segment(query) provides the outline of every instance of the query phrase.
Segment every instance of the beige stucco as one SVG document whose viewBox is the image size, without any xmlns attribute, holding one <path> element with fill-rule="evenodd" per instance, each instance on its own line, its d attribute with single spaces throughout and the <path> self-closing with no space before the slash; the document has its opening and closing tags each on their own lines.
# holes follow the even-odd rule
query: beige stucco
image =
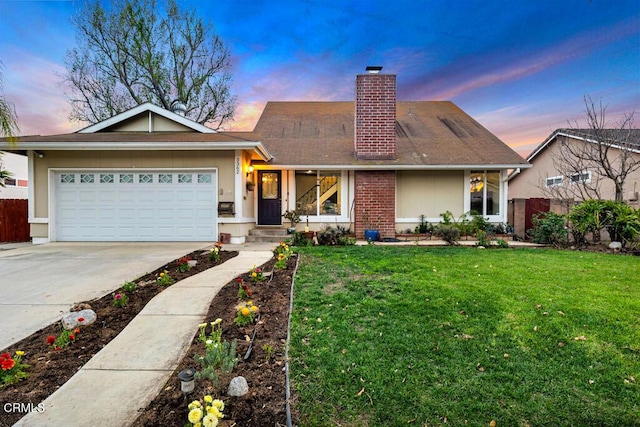
<svg viewBox="0 0 640 427">
<path fill-rule="evenodd" d="M 557 140 L 552 140 L 549 145 L 535 156 L 532 160 L 533 167 L 529 169 L 523 169 L 509 180 L 509 199 L 528 198 L 553 198 L 554 194 L 545 188 L 546 179 L 562 175 L 553 164 L 553 158 L 558 156 L 558 147 Z M 628 175 L 625 181 L 624 192 L 624 201 L 634 206 L 638 206 L 638 199 L 635 193 L 640 191 L 640 169 Z M 600 194 L 603 199 L 613 200 L 615 197 L 615 188 L 611 180 L 607 179 L 601 179 Z M 570 138 L 567 143 L 578 144 L 585 144 L 580 140 Z M 566 178 L 563 181 L 563 185 L 571 185 Z M 631 154 L 640 160 L 640 154 L 631 153 Z"/>
<path fill-rule="evenodd" d="M 440 214 L 448 210 L 458 217 L 464 213 L 464 171 L 400 171 L 397 173 L 396 212 L 396 218 L 418 218 L 421 214 L 431 219 L 438 218 Z"/>
</svg>

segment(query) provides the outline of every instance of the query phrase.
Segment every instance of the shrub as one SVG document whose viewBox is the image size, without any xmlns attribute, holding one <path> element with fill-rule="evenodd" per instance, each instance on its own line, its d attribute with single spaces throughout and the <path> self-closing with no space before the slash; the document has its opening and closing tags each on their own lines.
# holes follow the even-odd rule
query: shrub
<svg viewBox="0 0 640 427">
<path fill-rule="evenodd" d="M 533 234 L 534 242 L 542 244 L 548 244 L 558 246 L 566 242 L 567 232 L 565 225 L 565 216 L 550 212 L 546 212 L 547 213 L 533 215 L 533 223 L 534 227 L 532 231 Z"/>
<path fill-rule="evenodd" d="M 453 225 L 443 225 L 438 228 L 437 235 L 450 245 L 457 245 L 460 238 L 460 229 Z"/>
<path fill-rule="evenodd" d="M 327 227 L 319 232 L 318 231 L 317 237 L 319 245 L 350 245 L 355 244 L 355 239 L 349 237 L 350 230 L 351 229 L 337 226 L 336 228 L 331 227 Z"/>
<path fill-rule="evenodd" d="M 604 227 L 607 221 L 607 214 L 603 212 L 606 202 L 597 200 L 587 200 L 574 207 L 568 215 L 569 224 L 575 244 L 583 244 L 587 243 L 587 234 L 592 233 L 594 243 L 600 241 L 600 232 Z"/>
</svg>

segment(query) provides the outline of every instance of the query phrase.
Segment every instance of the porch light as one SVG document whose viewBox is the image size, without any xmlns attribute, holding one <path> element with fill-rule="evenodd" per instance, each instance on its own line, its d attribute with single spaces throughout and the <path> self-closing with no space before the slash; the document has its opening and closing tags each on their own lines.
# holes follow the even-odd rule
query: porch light
<svg viewBox="0 0 640 427">
<path fill-rule="evenodd" d="M 246 177 L 250 177 L 248 176 L 254 172 L 254 167 L 251 165 L 249 165 L 247 169 Z"/>
<path fill-rule="evenodd" d="M 195 376 L 196 370 L 193 368 L 189 368 L 183 370 L 179 372 L 178 377 L 181 382 L 181 391 L 186 395 L 194 391 L 195 385 Z"/>
</svg>

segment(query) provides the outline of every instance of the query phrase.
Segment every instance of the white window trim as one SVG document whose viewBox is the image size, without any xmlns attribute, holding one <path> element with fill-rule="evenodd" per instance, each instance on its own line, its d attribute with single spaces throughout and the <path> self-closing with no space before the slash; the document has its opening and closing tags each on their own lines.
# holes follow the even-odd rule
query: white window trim
<svg viewBox="0 0 640 427">
<path fill-rule="evenodd" d="M 547 177 L 545 181 L 545 187 L 548 188 L 554 187 L 558 187 L 562 186 L 564 181 L 564 177 L 561 175 L 559 176 Z M 558 184 L 554 181 L 556 181 L 559 180 Z M 548 182 L 551 180 L 551 183 Z"/>
<path fill-rule="evenodd" d="M 308 215 L 309 223 L 322 223 L 349 222 L 349 211 L 352 201 L 352 191 L 349 191 L 350 185 L 349 172 L 344 170 L 322 169 L 314 169 L 317 177 L 319 173 L 328 172 L 340 172 L 340 177 L 341 207 L 339 215 Z M 288 177 L 289 185 L 287 185 L 287 202 L 283 204 L 284 211 L 289 210 L 295 210 L 296 199 L 297 195 L 296 190 L 295 175 L 296 171 L 306 170 L 308 169 L 295 169 L 289 171 Z M 301 215 L 301 223 L 306 223 L 307 219 L 307 215 Z"/>
<path fill-rule="evenodd" d="M 499 214 L 497 215 L 482 215 L 488 222 L 507 222 L 507 196 L 508 186 L 507 182 L 508 176 L 507 171 L 503 169 L 498 169 L 500 176 L 499 183 L 500 181 Z M 464 175 L 464 212 L 469 213 L 471 209 L 471 190 L 470 175 L 473 173 L 483 173 L 486 182 L 486 174 L 490 169 L 475 170 L 465 170 Z M 486 194 L 486 190 L 487 186 L 485 181 L 483 188 L 483 212 L 486 211 L 486 205 L 487 201 Z"/>
</svg>

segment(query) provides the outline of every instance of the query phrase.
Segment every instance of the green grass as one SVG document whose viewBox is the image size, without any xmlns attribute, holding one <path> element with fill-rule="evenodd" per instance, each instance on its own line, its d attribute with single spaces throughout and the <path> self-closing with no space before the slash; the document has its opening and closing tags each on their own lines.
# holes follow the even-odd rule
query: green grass
<svg viewBox="0 0 640 427">
<path fill-rule="evenodd" d="M 494 419 L 498 426 L 640 426 L 640 258 L 542 249 L 480 250 L 470 248 L 366 247 L 304 248 L 296 280 L 291 344 L 292 382 L 298 397 L 299 426 L 434 426 L 486 426 Z"/>
</svg>

